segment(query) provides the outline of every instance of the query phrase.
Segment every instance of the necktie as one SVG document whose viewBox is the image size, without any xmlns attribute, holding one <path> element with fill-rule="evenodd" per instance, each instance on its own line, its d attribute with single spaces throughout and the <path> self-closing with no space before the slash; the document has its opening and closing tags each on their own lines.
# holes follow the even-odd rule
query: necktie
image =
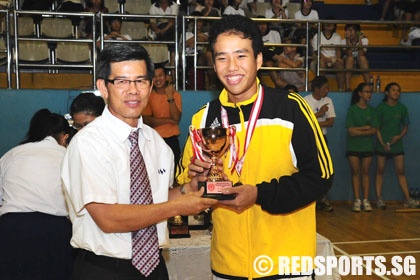
<svg viewBox="0 0 420 280">
<path fill-rule="evenodd" d="M 149 276 L 159 263 L 159 246 L 156 225 L 152 225 L 152 226 L 132 232 L 132 263 L 145 277 Z M 131 204 L 152 204 L 153 202 L 150 183 L 147 172 L 144 160 L 140 151 L 138 144 L 138 130 L 136 130 L 131 132 L 128 138 L 131 144 L 130 153 L 130 200 Z"/>
</svg>

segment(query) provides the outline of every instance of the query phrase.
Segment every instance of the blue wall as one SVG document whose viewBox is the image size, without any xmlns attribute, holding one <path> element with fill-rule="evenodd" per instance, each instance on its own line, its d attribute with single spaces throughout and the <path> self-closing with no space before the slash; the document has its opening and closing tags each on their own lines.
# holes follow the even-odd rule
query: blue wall
<svg viewBox="0 0 420 280">
<path fill-rule="evenodd" d="M 66 114 L 74 97 L 78 95 L 81 91 L 67 90 L 0 90 L 0 156 L 19 142 L 24 136 L 27 130 L 29 121 L 35 111 L 45 107 L 54 112 Z M 346 133 L 345 126 L 345 119 L 350 100 L 350 94 L 332 92 L 328 94 L 333 100 L 337 116 L 335 122 L 334 127 L 329 129 L 328 134 L 329 145 L 335 168 L 335 181 L 329 195 L 331 200 L 349 201 L 353 199 L 349 169 L 345 154 Z M 417 108 L 420 102 L 420 93 L 404 93 L 400 100 L 408 107 L 411 122 L 408 134 L 404 137 L 406 172 L 410 187 L 420 187 L 419 163 L 420 153 L 419 145 L 420 135 L 420 130 L 416 129 L 420 127 L 420 112 Z M 181 93 L 183 97 L 183 114 L 180 125 L 182 132 L 180 141 L 182 145 L 188 134 L 188 128 L 192 114 L 208 101 L 217 97 L 217 93 L 204 91 L 200 92 L 187 91 Z M 386 173 L 383 194 L 385 200 L 401 200 L 403 197 L 394 174 L 393 163 L 389 161 L 386 167 Z M 371 104 L 375 106 L 381 102 L 384 94 L 374 94 Z M 371 199 L 374 199 L 373 179 L 375 164 L 373 164 L 371 171 L 372 176 Z"/>
</svg>

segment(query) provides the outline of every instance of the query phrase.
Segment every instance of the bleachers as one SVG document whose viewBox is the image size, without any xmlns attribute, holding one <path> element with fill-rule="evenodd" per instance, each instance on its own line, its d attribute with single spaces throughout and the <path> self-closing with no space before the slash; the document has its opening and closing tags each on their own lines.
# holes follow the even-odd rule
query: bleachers
<svg viewBox="0 0 420 280">
<path fill-rule="evenodd" d="M 87 51 L 93 44 L 92 40 L 81 38 L 76 38 L 68 24 L 55 23 L 60 21 L 69 23 L 69 19 L 51 16 L 46 12 L 40 27 L 40 37 L 37 36 L 32 17 L 23 13 L 17 20 L 17 27 L 18 39 L 14 39 L 14 45 L 22 45 L 17 49 L 20 54 L 15 52 L 15 57 L 19 57 L 19 65 L 15 65 L 14 70 L 20 75 L 23 69 L 35 68 L 33 61 L 43 63 L 42 69 L 58 69 L 62 72 L 69 72 L 82 69 L 87 75 L 92 76 L 94 72 L 94 64 L 95 50 Z M 390 22 L 384 22 L 362 21 L 362 29 L 369 39 L 368 59 L 374 76 L 381 74 L 386 78 L 388 74 L 380 72 L 388 72 L 405 68 L 411 72 L 411 76 L 420 74 L 420 49 L 411 49 L 400 47 L 399 43 L 402 28 Z M 166 43 L 151 42 L 146 38 L 147 32 L 147 14 L 140 15 L 130 13 L 123 16 L 123 34 L 129 34 L 133 39 L 133 43 L 141 43 L 147 48 L 155 62 L 164 63 L 169 60 L 168 53 L 165 47 Z M 349 21 L 343 21 L 338 24 L 337 31 L 343 38 L 344 35 L 344 24 Z M 40 44 L 37 40 L 48 41 L 48 50 L 54 50 L 51 58 L 51 51 L 46 58 L 45 44 Z M 66 43 L 61 44 L 59 49 L 55 47 L 62 37 L 68 44 L 69 51 L 64 51 Z M 402 85 L 404 89 L 413 90 L 418 90 L 417 85 L 412 85 L 411 81 L 409 86 Z M 136 5 L 131 1 L 126 1 L 125 10 Z M 183 65 L 179 65 L 176 72 L 182 77 Z M 0 79 L 0 87 L 7 87 L 4 79 Z M 307 70 L 307 75 L 313 78 L 314 72 Z M 175 84 L 183 89 L 183 80 Z M 13 36 L 15 32 L 13 23 L 10 29 Z M 354 80 L 359 81 L 359 74 L 355 73 Z M 29 53 L 22 51 L 25 49 L 33 49 Z M 84 71 L 87 65 L 91 67 L 88 71 Z M 119 0 L 109 1 L 118 4 Z M 181 45 L 177 39 L 175 45 Z M 371 6 L 361 5 L 366 9 Z M 335 85 L 332 80 L 332 91 Z M 392 76 L 397 78 L 398 72 Z M 0 61 L 4 61 L 4 54 Z M 178 54 L 182 54 L 181 48 Z M 181 62 L 182 58 L 176 61 Z M 36 49 L 41 51 L 32 51 Z M 320 2 L 316 2 L 318 6 Z M 344 7 L 347 5 L 339 5 Z M 388 46 L 396 46 L 392 48 Z"/>
</svg>

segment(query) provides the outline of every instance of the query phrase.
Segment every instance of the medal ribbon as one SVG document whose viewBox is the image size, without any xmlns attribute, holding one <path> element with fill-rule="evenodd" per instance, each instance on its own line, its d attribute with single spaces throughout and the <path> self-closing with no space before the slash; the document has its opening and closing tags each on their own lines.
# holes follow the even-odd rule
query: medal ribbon
<svg viewBox="0 0 420 280">
<path fill-rule="evenodd" d="M 202 149 L 200 144 L 199 144 L 202 140 L 196 129 L 195 130 L 194 126 L 190 126 L 189 128 L 190 136 L 192 144 L 193 150 L 195 157 L 201 160 L 202 161 L 208 161 L 204 158 L 203 154 Z"/>
<path fill-rule="evenodd" d="M 242 156 L 239 160 L 239 144 L 239 140 L 237 139 L 236 143 L 232 143 L 232 146 L 238 146 L 238 147 L 231 147 L 231 157 L 230 161 L 234 163 L 231 172 L 232 174 L 235 169 L 239 176 L 241 175 L 243 165 L 246 154 L 248 148 L 254 132 L 255 128 L 261 109 L 264 96 L 264 91 L 263 87 L 259 84 L 259 91 L 258 96 L 256 100 L 253 105 L 246 130 L 246 134 L 243 152 Z M 229 121 L 228 121 L 226 109 L 222 105 L 221 110 L 222 123 L 225 127 L 229 127 Z"/>
</svg>

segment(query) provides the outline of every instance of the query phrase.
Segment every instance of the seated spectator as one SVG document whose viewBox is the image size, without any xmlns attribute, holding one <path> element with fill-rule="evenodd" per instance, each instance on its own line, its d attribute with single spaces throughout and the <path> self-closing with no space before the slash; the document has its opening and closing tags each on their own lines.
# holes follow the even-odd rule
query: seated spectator
<svg viewBox="0 0 420 280">
<path fill-rule="evenodd" d="M 400 43 L 402 45 L 408 46 L 415 45 L 420 45 L 420 25 L 419 27 L 420 21 L 420 10 L 414 14 L 414 20 L 413 22 L 414 26 L 405 26 L 407 27 L 403 29 L 402 37 Z"/>
<path fill-rule="evenodd" d="M 287 7 L 283 6 L 283 1 L 281 0 L 271 0 L 271 8 L 266 10 L 265 13 L 265 18 L 278 19 L 287 19 L 288 17 L 288 12 Z M 271 22 L 270 24 L 271 28 L 279 32 L 280 34 L 283 38 L 288 36 L 288 31 L 286 34 L 285 30 L 289 30 L 289 28 L 285 28 L 283 23 L 276 22 Z"/>
<path fill-rule="evenodd" d="M 336 31 L 336 24 L 327 22 L 327 23 L 322 24 L 322 30 L 321 34 L 316 34 L 311 41 L 311 45 L 315 55 L 318 55 L 318 35 L 320 36 L 320 45 L 331 45 L 331 47 L 322 47 L 319 54 L 320 56 L 320 65 L 317 66 L 320 68 L 330 68 L 338 70 L 344 70 L 344 63 L 342 57 L 342 51 L 340 47 L 334 47 L 334 45 L 342 45 L 342 39 L 340 35 Z M 338 90 L 343 92 L 344 88 L 345 77 L 344 72 L 340 71 L 336 73 L 336 77 L 338 85 Z M 315 64 L 315 62 L 312 63 L 312 69 Z M 323 73 L 319 75 L 324 75 Z"/>
<path fill-rule="evenodd" d="M 95 13 L 96 17 L 95 18 L 96 37 L 95 40 L 99 35 L 100 37 L 101 28 L 100 23 L 100 17 L 102 13 L 109 13 L 109 11 L 107 7 L 105 7 L 104 2 L 103 0 L 87 0 L 86 2 L 86 6 L 85 11 Z M 85 25 L 84 30 L 87 35 L 85 36 L 88 38 L 93 38 L 92 35 L 93 30 L 92 29 L 92 22 L 89 18 Z M 104 32 L 107 33 L 109 32 L 106 25 L 104 25 Z"/>
<path fill-rule="evenodd" d="M 303 20 L 307 21 L 314 20 L 318 20 L 319 16 L 317 11 L 312 9 L 313 0 L 301 0 L 301 10 L 297 11 L 293 17 L 297 20 Z M 294 33 L 290 36 L 294 39 L 298 41 L 302 44 L 306 44 L 306 34 L 307 32 L 306 27 L 306 23 L 296 23 Z M 316 34 L 317 30 L 317 24 L 315 23 L 309 25 L 309 38 L 311 38 Z"/>
<path fill-rule="evenodd" d="M 150 20 L 150 28 L 157 40 L 166 41 L 175 41 L 175 20 L 171 18 L 154 18 Z M 159 0 L 152 4 L 149 10 L 149 15 L 173 16 L 177 16 L 179 12 L 179 6 L 172 0 Z M 175 64 L 175 44 L 169 44 L 168 49 L 170 53 L 170 66 Z"/>
<path fill-rule="evenodd" d="M 78 130 L 83 128 L 97 117 L 101 115 L 104 109 L 105 105 L 104 99 L 100 96 L 95 95 L 93 92 L 85 92 L 87 93 L 82 93 L 77 96 L 72 102 L 70 106 L 70 114 L 73 120 L 72 127 Z"/>
<path fill-rule="evenodd" d="M 223 15 L 239 15 L 246 16 L 245 13 L 245 12 L 240 6 L 243 0 L 229 0 L 228 5 L 224 10 Z"/>
<path fill-rule="evenodd" d="M 279 32 L 274 30 L 270 30 L 270 23 L 266 21 L 260 21 L 258 22 L 262 37 L 262 39 L 265 45 L 263 49 L 263 66 L 270 67 L 275 67 L 275 60 L 273 56 L 278 55 L 282 52 L 282 48 L 278 46 L 267 46 L 266 44 L 274 43 L 275 44 L 281 44 L 281 37 Z M 269 70 L 269 74 L 276 87 L 282 88 L 285 86 L 279 78 L 276 70 Z M 264 18 L 264 16 L 258 16 L 258 18 Z"/>
<path fill-rule="evenodd" d="M 121 34 L 122 22 L 121 18 L 113 17 L 111 19 L 110 17 L 110 22 L 109 26 L 110 32 L 109 34 L 103 34 L 103 40 L 127 40 L 131 41 L 132 39 L 130 35 L 128 34 Z M 100 48 L 100 39 L 99 37 L 96 43 L 97 48 Z"/>
<path fill-rule="evenodd" d="M 300 55 L 298 51 L 296 46 L 285 46 L 283 52 L 279 55 L 273 56 L 277 62 L 277 66 L 283 68 L 302 68 L 304 64 L 304 57 Z M 305 76 L 305 71 L 295 71 L 281 70 L 280 73 L 280 79 L 282 82 L 281 86 L 284 84 L 283 88 L 286 88 L 287 85 L 293 85 L 298 89 L 294 92 L 304 91 L 306 83 Z M 297 44 L 297 42 L 290 39 L 286 39 L 285 44 Z"/>
<path fill-rule="evenodd" d="M 203 90 L 204 88 L 205 81 L 203 73 L 204 73 L 203 69 L 195 69 L 197 77 L 194 76 L 194 59 L 197 55 L 197 65 L 203 66 L 204 65 L 209 65 L 207 62 L 207 57 L 205 54 L 207 51 L 207 46 L 203 45 L 195 45 L 196 43 L 201 42 L 208 42 L 208 33 L 203 30 L 204 22 L 203 20 L 196 20 L 196 30 L 194 27 L 194 21 L 190 21 L 191 28 L 187 29 L 191 31 L 186 31 L 185 36 L 185 48 L 187 56 L 186 59 L 187 64 L 186 67 L 186 72 L 188 76 L 187 81 L 187 89 L 193 89 L 195 88 Z M 193 12 L 190 16 L 202 16 L 201 12 Z M 196 80 L 198 85 L 193 84 Z M 210 65 L 212 65 L 213 65 L 212 61 Z"/>
<path fill-rule="evenodd" d="M 206 17 L 220 17 L 221 15 L 221 13 L 219 9 L 214 6 L 215 4 L 215 0 L 204 0 L 203 7 L 204 7 L 201 11 L 202 15 Z"/>
<path fill-rule="evenodd" d="M 57 11 L 62 12 L 72 12 L 76 13 L 85 11 L 85 8 L 83 4 L 85 2 L 82 0 L 65 0 L 58 6 Z M 77 17 L 73 16 L 71 17 L 70 17 L 74 26 L 80 26 L 81 18 L 82 17 Z"/>
<path fill-rule="evenodd" d="M 342 40 L 342 45 L 346 45 L 346 48 L 344 48 L 344 64 L 346 70 L 350 70 L 356 68 L 364 70 L 368 70 L 369 66 L 368 61 L 366 56 L 367 48 L 356 48 L 354 47 L 367 46 L 369 42 L 362 31 L 360 24 L 345 24 L 345 39 Z M 351 85 L 351 77 L 353 73 L 350 71 L 345 73 L 345 77 L 346 91 L 352 92 Z M 366 84 L 370 84 L 369 83 L 371 75 L 368 71 L 362 73 L 362 75 Z"/>
</svg>

